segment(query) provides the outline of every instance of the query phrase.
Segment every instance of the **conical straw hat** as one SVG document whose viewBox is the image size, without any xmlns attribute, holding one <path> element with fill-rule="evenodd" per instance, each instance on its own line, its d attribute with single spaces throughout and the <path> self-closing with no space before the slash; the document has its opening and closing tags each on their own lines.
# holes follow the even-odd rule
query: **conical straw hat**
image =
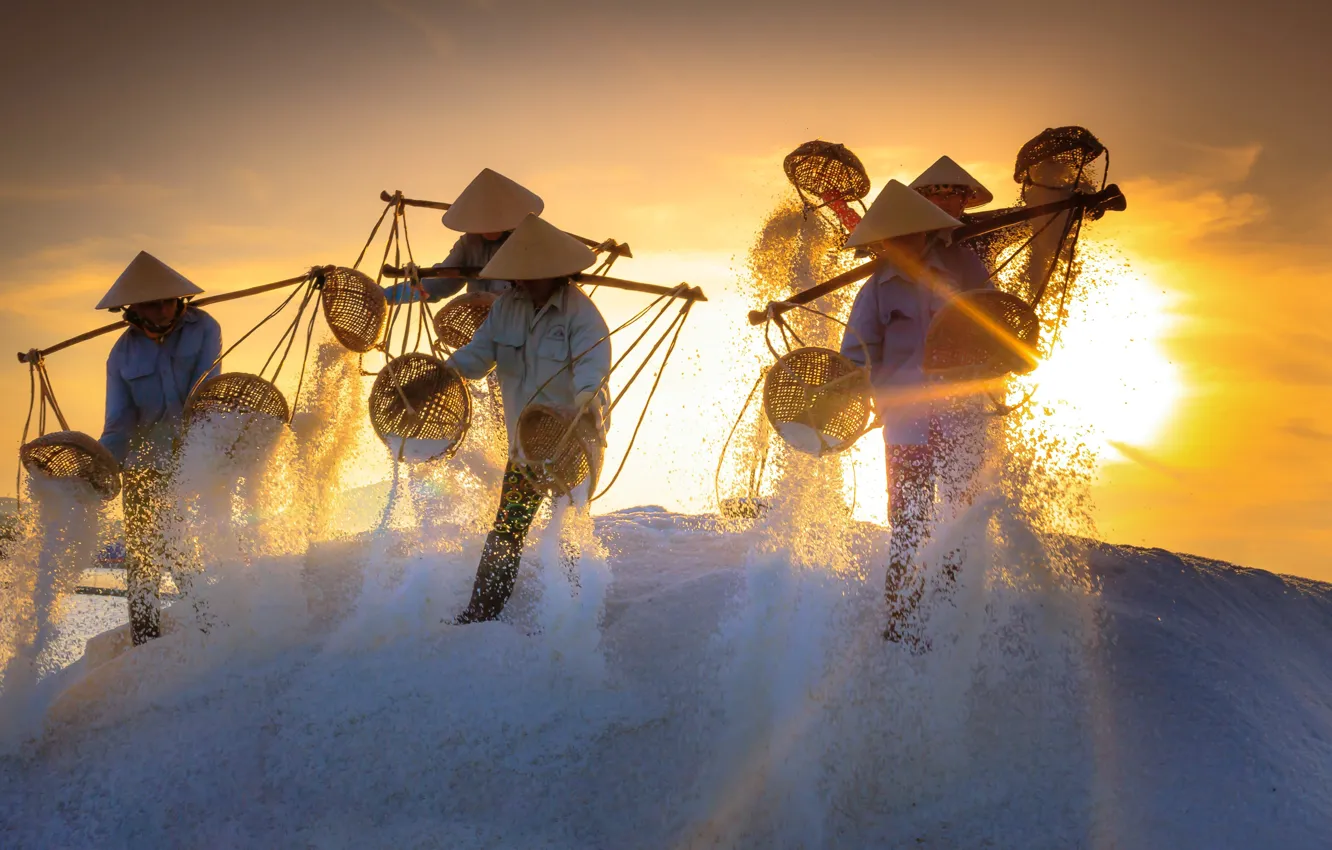
<svg viewBox="0 0 1332 850">
<path fill-rule="evenodd" d="M 969 190 L 965 208 L 980 206 L 993 201 L 993 196 L 980 182 L 948 156 L 941 156 L 938 160 L 910 184 L 910 188 L 917 189 L 933 186 L 965 187 Z"/>
<path fill-rule="evenodd" d="M 960 227 L 961 223 L 913 190 L 896 180 L 891 180 L 879 193 L 859 223 L 845 242 L 845 248 L 854 248 L 897 237 Z"/>
<path fill-rule="evenodd" d="M 535 215 L 529 213 L 518 226 L 479 274 L 480 278 L 507 280 L 534 280 L 567 276 L 586 269 L 595 263 L 596 255 L 586 246 L 573 237 Z"/>
<path fill-rule="evenodd" d="M 497 233 L 515 229 L 528 213 L 539 214 L 545 209 L 542 199 L 516 182 L 486 167 L 472 180 L 442 217 L 443 224 L 452 230 L 469 233 Z"/>
<path fill-rule="evenodd" d="M 203 290 L 146 251 L 141 251 L 117 279 L 95 309 L 109 309 L 158 300 L 183 297 L 200 294 Z"/>
</svg>

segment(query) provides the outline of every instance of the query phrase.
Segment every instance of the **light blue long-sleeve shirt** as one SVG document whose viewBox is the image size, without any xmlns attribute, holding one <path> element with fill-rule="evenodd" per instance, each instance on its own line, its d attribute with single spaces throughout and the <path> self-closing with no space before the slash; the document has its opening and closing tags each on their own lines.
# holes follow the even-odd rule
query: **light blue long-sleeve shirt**
<svg viewBox="0 0 1332 850">
<path fill-rule="evenodd" d="M 955 292 L 993 286 L 985 277 L 984 266 L 968 247 L 933 245 L 923 259 L 927 270 L 919 281 L 891 263 L 874 274 L 856 296 L 841 346 L 841 353 L 859 365 L 869 365 L 877 413 L 884 424 L 884 440 L 889 445 L 923 444 L 928 441 L 930 420 L 938 402 L 923 368 L 925 341 L 931 320 Z"/>
<path fill-rule="evenodd" d="M 488 240 L 479 234 L 465 234 L 458 239 L 447 257 L 430 268 L 437 269 L 481 269 L 486 265 L 507 239 Z M 423 277 L 421 283 L 428 303 L 433 303 L 456 294 L 466 286 L 468 292 L 493 292 L 497 294 L 509 288 L 510 281 L 472 278 L 450 277 L 431 278 Z M 409 303 L 418 300 L 419 296 L 407 280 L 399 283 L 381 287 L 389 304 Z"/>
<path fill-rule="evenodd" d="M 452 353 L 447 362 L 469 380 L 479 379 L 496 369 L 513 453 L 517 421 L 526 405 L 533 402 L 571 409 L 579 392 L 595 392 L 604 427 L 610 399 L 607 380 L 611 367 L 611 347 L 608 328 L 598 308 L 587 295 L 571 283 L 562 285 L 543 306 L 537 307 L 526 290 L 520 287 L 505 292 L 494 302 L 489 313 L 468 344 Z"/>
<path fill-rule="evenodd" d="M 217 321 L 205 312 L 191 306 L 174 330 L 159 343 L 132 327 L 124 331 L 113 347 L 107 361 L 107 385 L 104 428 L 100 441 L 119 462 L 156 463 L 169 454 L 172 439 L 178 434 L 185 402 L 191 390 L 203 375 L 210 377 L 220 374 L 221 330 Z"/>
</svg>

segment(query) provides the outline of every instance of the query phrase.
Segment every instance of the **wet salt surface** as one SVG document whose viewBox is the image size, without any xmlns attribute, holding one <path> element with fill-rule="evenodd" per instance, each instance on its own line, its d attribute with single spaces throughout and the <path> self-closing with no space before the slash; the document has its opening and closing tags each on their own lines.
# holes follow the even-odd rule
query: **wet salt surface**
<svg viewBox="0 0 1332 850">
<path fill-rule="evenodd" d="M 223 845 L 597 847 L 729 846 L 1320 847 L 1332 812 L 1332 685 L 1325 660 L 1332 645 L 1332 591 L 1322 585 L 1159 552 L 1093 545 L 1086 557 L 1102 588 L 1103 638 L 1093 647 L 1068 639 L 1067 597 L 1061 590 L 1018 596 L 996 587 L 963 586 L 936 629 L 935 651 L 916 658 L 875 638 L 882 573 L 859 578 L 797 567 L 758 530 L 722 534 L 709 519 L 639 509 L 597 518 L 609 579 L 599 629 L 586 621 L 561 574 L 541 564 L 541 543 L 530 548 L 508 623 L 441 626 L 466 600 L 480 542 L 465 535 L 462 551 L 391 554 L 396 544 L 370 540 L 329 547 L 313 562 L 325 575 L 327 621 L 297 627 L 239 617 L 206 640 L 173 634 L 122 665 L 120 680 L 138 682 L 138 691 L 113 688 L 0 764 L 6 846 Z M 59 646 L 121 617 L 123 599 L 79 598 L 63 626 Z M 351 585 L 332 580 L 336 565 L 371 564 Z M 354 586 L 360 605 L 328 606 L 337 586 Z M 865 556 L 882 552 L 882 531 L 866 529 Z M 271 599 L 269 619 L 305 605 Z M 44 682 L 65 685 L 82 674 L 76 665 Z"/>
</svg>

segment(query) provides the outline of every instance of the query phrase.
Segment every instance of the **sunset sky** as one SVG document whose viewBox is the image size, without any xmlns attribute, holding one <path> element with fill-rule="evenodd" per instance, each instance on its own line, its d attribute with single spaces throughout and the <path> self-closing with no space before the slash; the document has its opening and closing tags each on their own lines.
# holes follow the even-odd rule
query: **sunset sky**
<svg viewBox="0 0 1332 850">
<path fill-rule="evenodd" d="M 1332 581 L 1332 329 L 1332 189 L 1329 12 L 1313 3 L 921 3 L 696 2 L 652 4 L 390 0 L 378 2 L 25 2 L 9 3 L 0 102 L 8 120 L 0 160 L 0 331 L 10 347 L 0 428 L 17 447 L 29 382 L 13 351 L 47 345 L 108 320 L 91 308 L 136 252 L 146 248 L 212 293 L 291 276 L 314 263 L 350 263 L 379 211 L 380 189 L 448 201 L 485 165 L 516 179 L 544 196 L 547 218 L 574 232 L 630 242 L 635 254 L 616 273 L 669 284 L 685 279 L 708 289 L 674 393 L 676 447 L 698 451 L 686 427 L 688 382 L 708 383 L 707 339 L 751 333 L 736 278 L 763 219 L 789 192 L 779 164 L 787 151 L 813 137 L 844 142 L 860 156 L 877 186 L 913 176 L 945 152 L 973 171 L 1004 205 L 1013 201 L 1012 160 L 1023 141 L 1048 126 L 1084 124 L 1112 149 L 1111 178 L 1125 190 L 1130 207 L 1087 230 L 1129 264 L 1100 324 L 1094 309 L 1082 339 L 1105 347 L 1104 359 L 1084 350 L 1071 383 L 1103 380 L 1113 400 L 1096 497 L 1099 533 L 1108 540 L 1184 551 Z M 704 458 L 630 464 L 631 483 L 607 507 L 646 502 L 699 510 L 710 500 L 715 452 Z M 73 428 L 99 434 L 107 337 L 50 357 L 50 372 Z M 413 240 L 423 258 L 440 258 L 453 239 L 432 214 L 413 217 Z M 258 300 L 216 310 L 230 340 L 252 324 Z M 647 451 L 669 451 L 665 430 Z"/>
</svg>

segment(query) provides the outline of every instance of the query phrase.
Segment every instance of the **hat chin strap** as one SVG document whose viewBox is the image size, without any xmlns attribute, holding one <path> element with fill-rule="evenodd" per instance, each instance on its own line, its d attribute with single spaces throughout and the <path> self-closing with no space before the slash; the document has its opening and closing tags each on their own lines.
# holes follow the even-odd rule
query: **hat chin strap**
<svg viewBox="0 0 1332 850">
<path fill-rule="evenodd" d="M 125 321 L 139 329 L 146 335 L 155 340 L 163 339 L 177 327 L 186 309 L 186 298 L 177 298 L 175 313 L 171 320 L 164 326 L 150 322 L 127 307 L 124 312 Z"/>
</svg>

